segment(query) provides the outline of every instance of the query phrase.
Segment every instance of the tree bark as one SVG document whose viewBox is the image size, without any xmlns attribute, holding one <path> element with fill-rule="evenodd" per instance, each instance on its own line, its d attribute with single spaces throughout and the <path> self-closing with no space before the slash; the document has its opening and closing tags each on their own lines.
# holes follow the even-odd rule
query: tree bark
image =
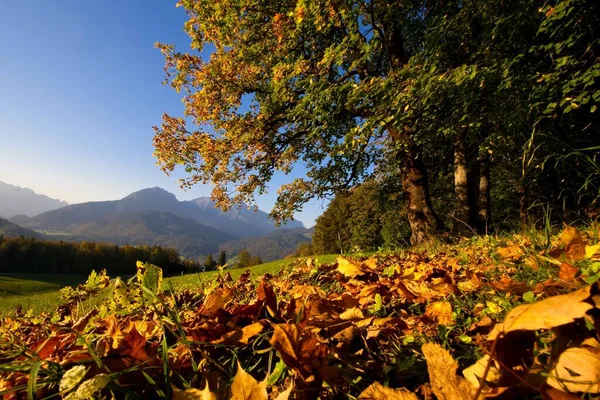
<svg viewBox="0 0 600 400">
<path fill-rule="evenodd" d="M 456 198 L 456 202 L 454 230 L 456 234 L 463 234 L 469 232 L 470 212 L 471 212 L 469 198 L 468 172 L 467 163 L 465 138 L 464 134 L 460 134 L 455 138 L 454 149 L 454 186 Z"/>
<path fill-rule="evenodd" d="M 392 138 L 399 148 L 397 155 L 402 167 L 402 186 L 407 198 L 407 215 L 412 233 L 410 242 L 414 245 L 431 240 L 443 227 L 443 223 L 434 211 L 429 194 L 428 180 L 425 166 L 414 141 L 408 133 L 400 134 L 400 131 L 394 127 L 389 127 L 389 131 Z"/>
<path fill-rule="evenodd" d="M 524 230 L 527 226 L 528 222 L 527 207 L 527 198 L 526 189 L 523 180 L 520 181 L 518 192 L 520 197 L 519 208 L 520 219 L 521 229 Z"/>
<path fill-rule="evenodd" d="M 478 161 L 479 165 L 479 187 L 478 210 L 478 217 L 480 224 L 479 229 L 479 233 L 488 234 L 491 221 L 491 217 L 490 176 L 491 169 L 488 157 L 479 157 Z"/>
</svg>

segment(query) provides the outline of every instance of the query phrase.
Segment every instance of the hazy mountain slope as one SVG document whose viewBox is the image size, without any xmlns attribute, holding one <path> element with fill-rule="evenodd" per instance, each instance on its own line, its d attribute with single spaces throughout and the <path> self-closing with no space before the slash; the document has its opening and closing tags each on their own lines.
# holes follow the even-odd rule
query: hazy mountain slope
<svg viewBox="0 0 600 400">
<path fill-rule="evenodd" d="M 22 236 L 27 237 L 32 237 L 38 239 L 44 239 L 44 235 L 34 231 L 27 229 L 21 227 L 5 219 L 0 218 L 0 236 L 9 237 L 18 237 Z"/>
<path fill-rule="evenodd" d="M 235 206 L 225 212 L 222 211 L 216 207 L 214 202 L 209 197 L 202 197 L 186 202 L 195 209 L 202 211 L 203 222 L 218 227 L 222 230 L 236 232 L 239 236 L 246 237 L 264 235 L 279 229 L 305 228 L 301 221 L 289 221 L 281 228 L 277 228 L 274 221 L 268 217 L 266 212 L 259 210 L 249 209 L 244 204 L 240 207 Z"/>
<path fill-rule="evenodd" d="M 220 244 L 236 237 L 235 236 L 204 225 L 192 219 L 181 217 L 165 212 L 152 210 L 132 213 L 124 213 L 106 217 L 98 221 L 80 224 L 72 229 L 71 233 L 78 238 L 93 241 L 104 241 L 109 243 L 139 245 L 143 244 L 152 245 L 159 245 L 176 249 L 184 256 L 193 258 L 217 252 Z"/>
<path fill-rule="evenodd" d="M 30 229 L 43 230 L 52 230 L 64 232 L 71 232 L 79 225 L 97 221 L 110 216 L 115 216 L 120 214 L 153 210 L 171 213 L 179 216 L 191 218 L 203 224 L 240 237 L 264 235 L 276 229 L 273 222 L 269 220 L 267 214 L 261 211 L 255 212 L 244 208 L 240 209 L 233 209 L 227 212 L 223 212 L 215 208 L 213 203 L 208 198 L 202 198 L 191 201 L 178 201 L 174 195 L 160 188 L 155 187 L 138 191 L 127 196 L 122 199 L 113 201 L 91 202 L 72 205 L 56 210 L 46 212 L 31 218 L 15 217 L 12 221 Z M 285 227 L 303 227 L 302 222 L 293 221 Z"/>
<path fill-rule="evenodd" d="M 300 243 L 311 243 L 311 231 L 303 228 L 296 228 L 294 229 L 281 229 L 264 236 L 239 239 L 222 244 L 220 247 L 227 252 L 228 257 L 232 257 L 239 253 L 244 248 L 249 251 L 251 255 L 261 257 L 262 261 L 265 262 L 281 259 L 292 253 Z"/>
<path fill-rule="evenodd" d="M 30 189 L 23 188 L 5 183 L 0 180 L 0 217 L 9 218 L 18 215 L 34 216 L 49 210 L 60 208 L 68 205 L 68 203 L 40 194 L 36 193 Z"/>
</svg>

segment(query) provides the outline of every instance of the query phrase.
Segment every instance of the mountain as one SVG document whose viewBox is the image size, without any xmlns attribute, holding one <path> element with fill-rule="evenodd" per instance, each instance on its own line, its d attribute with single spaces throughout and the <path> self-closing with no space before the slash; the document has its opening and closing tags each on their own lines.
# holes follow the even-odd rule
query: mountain
<svg viewBox="0 0 600 400">
<path fill-rule="evenodd" d="M 30 189 L 20 187 L 8 184 L 0 181 L 0 217 L 10 218 L 19 215 L 32 216 L 37 215 L 46 211 L 57 209 L 68 205 L 66 202 L 51 198 L 47 196 L 36 193 Z"/>
<path fill-rule="evenodd" d="M 294 252 L 294 251 L 300 243 L 311 243 L 312 229 L 296 228 L 293 229 L 281 229 L 263 236 L 242 239 L 230 241 L 221 245 L 220 248 L 227 252 L 228 257 L 232 257 L 238 254 L 241 250 L 245 249 L 253 256 L 258 256 L 265 262 L 276 260 L 284 258 Z"/>
<path fill-rule="evenodd" d="M 38 239 L 45 239 L 44 235 L 34 231 L 26 229 L 5 219 L 0 218 L 0 236 L 9 237 L 18 237 L 22 236 L 27 237 L 32 237 Z"/>
<path fill-rule="evenodd" d="M 202 224 L 209 226 L 238 237 L 244 237 L 264 235 L 277 229 L 266 213 L 259 210 L 255 212 L 242 208 L 234 208 L 226 212 L 219 211 L 208 198 L 201 198 L 189 201 L 178 201 L 174 195 L 160 188 L 156 187 L 138 191 L 118 200 L 113 201 L 91 202 L 71 205 L 43 213 L 32 218 L 16 217 L 10 220 L 29 229 L 69 232 L 79 225 L 98 221 L 106 217 L 151 210 L 166 212 L 182 217 L 192 218 Z M 298 221 L 293 221 L 285 227 L 303 227 L 302 223 Z"/>
<path fill-rule="evenodd" d="M 281 228 L 276 227 L 275 222 L 267 216 L 268 214 L 260 210 L 248 209 L 247 205 L 235 206 L 225 212 L 217 208 L 214 202 L 208 197 L 203 197 L 185 202 L 195 210 L 201 210 L 202 214 L 202 222 L 215 226 L 222 230 L 234 233 L 243 237 L 248 237 L 264 235 L 280 229 L 305 228 L 301 221 L 289 221 Z"/>
<path fill-rule="evenodd" d="M 181 255 L 192 258 L 211 253 L 216 253 L 219 249 L 219 244 L 234 239 L 235 236 L 204 225 L 191 218 L 186 218 L 162 211 L 149 210 L 145 211 L 112 215 L 97 221 L 80 224 L 71 229 L 70 233 L 80 240 L 100 241 L 118 244 L 145 245 L 159 245 L 177 249 Z"/>
</svg>

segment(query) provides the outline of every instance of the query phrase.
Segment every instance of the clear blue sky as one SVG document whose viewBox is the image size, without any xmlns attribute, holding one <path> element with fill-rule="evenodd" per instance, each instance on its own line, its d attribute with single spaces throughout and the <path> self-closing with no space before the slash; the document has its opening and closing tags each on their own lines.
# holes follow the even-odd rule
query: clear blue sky
<svg viewBox="0 0 600 400">
<path fill-rule="evenodd" d="M 163 57 L 154 46 L 155 42 L 172 43 L 183 49 L 188 49 L 189 39 L 183 31 L 185 12 L 174 6 L 175 0 L 37 0 L 33 1 L 0 1 L 0 181 L 33 189 L 37 192 L 73 203 L 88 201 L 117 199 L 145 187 L 159 186 L 175 194 L 181 200 L 210 195 L 210 187 L 198 186 L 187 192 L 179 190 L 177 175 L 165 176 L 156 165 L 152 147 L 153 125 L 160 124 L 163 112 L 182 115 L 180 96 L 164 84 Z M 303 174 L 299 169 L 291 177 L 277 176 L 269 194 L 258 199 L 258 206 L 267 212 L 274 203 L 276 189 L 281 183 Z M 314 201 L 295 217 L 310 226 L 322 211 L 323 201 Z"/>
</svg>

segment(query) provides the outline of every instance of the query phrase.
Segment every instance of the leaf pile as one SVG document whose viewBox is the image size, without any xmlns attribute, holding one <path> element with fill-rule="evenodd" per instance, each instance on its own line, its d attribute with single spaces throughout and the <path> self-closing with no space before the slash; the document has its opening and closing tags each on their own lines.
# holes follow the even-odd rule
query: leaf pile
<svg viewBox="0 0 600 400">
<path fill-rule="evenodd" d="M 137 275 L 127 282 L 94 273 L 85 285 L 63 291 L 65 302 L 54 315 L 16 315 L 0 319 L 0 393 L 7 399 L 59 396 L 73 400 L 88 398 L 263 399 L 359 398 L 364 399 L 473 399 L 481 397 L 571 399 L 582 393 L 600 394 L 599 289 L 596 283 L 599 245 L 592 245 L 578 232 L 569 227 L 548 250 L 538 250 L 525 238 L 513 237 L 501 243 L 490 237 L 419 252 L 413 251 L 354 259 L 339 257 L 336 263 L 319 266 L 313 258 L 300 261 L 290 269 L 253 280 L 248 271 L 235 282 L 226 272 L 195 290 L 162 290 L 161 268 L 139 262 Z M 82 300 L 89 294 L 104 299 L 99 306 L 86 311 Z"/>
</svg>

